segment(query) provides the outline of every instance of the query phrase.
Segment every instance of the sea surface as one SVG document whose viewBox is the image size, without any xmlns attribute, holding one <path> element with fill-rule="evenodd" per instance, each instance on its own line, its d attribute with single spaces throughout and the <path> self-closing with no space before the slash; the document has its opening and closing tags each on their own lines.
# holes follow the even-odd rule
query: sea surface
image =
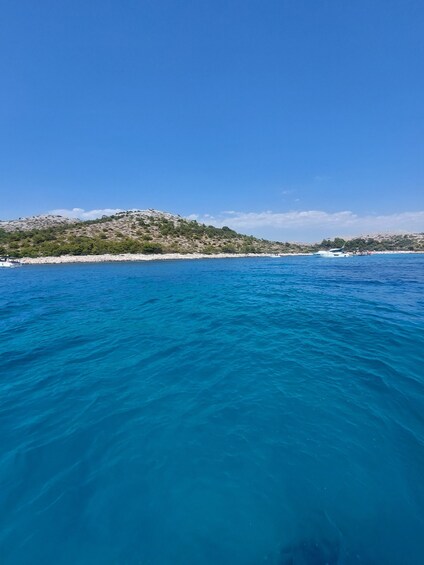
<svg viewBox="0 0 424 565">
<path fill-rule="evenodd" d="M 303 257 L 152 262 L 148 263 L 32 266 L 0 271 L 0 564 L 282 565 L 365 564 L 423 565 L 424 557 L 424 255 L 393 255 L 334 259 Z"/>
</svg>

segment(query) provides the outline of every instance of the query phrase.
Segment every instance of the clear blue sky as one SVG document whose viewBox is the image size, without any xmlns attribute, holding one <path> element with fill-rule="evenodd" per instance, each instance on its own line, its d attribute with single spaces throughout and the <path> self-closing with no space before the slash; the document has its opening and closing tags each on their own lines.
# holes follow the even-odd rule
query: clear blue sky
<svg viewBox="0 0 424 565">
<path fill-rule="evenodd" d="M 0 9 L 0 219 L 61 209 L 148 208 L 227 219 L 226 211 L 236 211 L 239 215 L 268 213 L 268 218 L 280 217 L 280 224 L 267 227 L 281 229 L 281 214 L 322 210 L 328 217 L 346 210 L 361 217 L 424 211 L 424 2 L 416 0 L 204 1 L 4 0 Z M 259 230 L 254 222 L 243 231 Z M 269 234 L 262 225 L 258 232 Z"/>
</svg>

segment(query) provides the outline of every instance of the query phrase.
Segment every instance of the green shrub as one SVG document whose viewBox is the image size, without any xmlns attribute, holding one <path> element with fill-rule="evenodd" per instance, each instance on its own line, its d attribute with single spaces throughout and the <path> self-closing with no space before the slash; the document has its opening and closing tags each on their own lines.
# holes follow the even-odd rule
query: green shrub
<svg viewBox="0 0 424 565">
<path fill-rule="evenodd" d="M 141 252 L 145 254 L 159 254 L 163 253 L 163 249 L 161 245 L 156 243 L 144 243 L 142 246 Z"/>
</svg>

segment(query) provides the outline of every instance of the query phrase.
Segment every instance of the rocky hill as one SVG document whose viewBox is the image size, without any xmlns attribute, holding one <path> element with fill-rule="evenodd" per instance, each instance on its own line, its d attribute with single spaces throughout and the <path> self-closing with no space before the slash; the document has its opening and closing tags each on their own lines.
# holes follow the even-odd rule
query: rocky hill
<svg viewBox="0 0 424 565">
<path fill-rule="evenodd" d="M 0 230 L 3 230 L 7 232 L 40 230 L 72 225 L 79 223 L 79 220 L 72 219 L 57 215 L 41 215 L 37 216 L 33 216 L 26 218 L 21 218 L 13 220 L 3 221 L 0 220 Z"/>
<path fill-rule="evenodd" d="M 45 215 L 0 222 L 0 255 L 9 254 L 18 257 L 43 257 L 47 256 L 134 253 L 286 253 L 313 252 L 319 249 L 344 246 L 347 251 L 424 251 L 424 234 L 364 236 L 347 240 L 336 238 L 332 240 L 323 240 L 320 244 L 310 245 L 275 242 L 240 234 L 227 227 L 219 228 L 203 224 L 172 214 L 151 209 L 126 211 L 95 220 L 85 221 L 66 218 L 61 216 Z"/>
<path fill-rule="evenodd" d="M 9 254 L 18 257 L 38 257 L 43 256 L 133 253 L 279 253 L 310 251 L 311 247 L 297 244 L 273 242 L 237 233 L 228 227 L 218 228 L 182 218 L 181 216 L 154 210 L 132 210 L 90 221 L 71 220 L 58 216 L 41 216 L 10 221 L 0 223 L 0 254 Z"/>
</svg>

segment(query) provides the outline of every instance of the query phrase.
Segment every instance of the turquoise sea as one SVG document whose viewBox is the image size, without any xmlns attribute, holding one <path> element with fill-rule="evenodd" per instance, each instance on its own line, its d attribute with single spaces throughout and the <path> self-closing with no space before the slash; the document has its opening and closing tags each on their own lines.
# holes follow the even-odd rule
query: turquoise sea
<svg viewBox="0 0 424 565">
<path fill-rule="evenodd" d="M 0 563 L 9 564 L 295 565 L 352 564 L 424 564 L 424 255 L 394 255 L 332 259 L 301 257 L 25 267 L 0 271 Z"/>
</svg>

